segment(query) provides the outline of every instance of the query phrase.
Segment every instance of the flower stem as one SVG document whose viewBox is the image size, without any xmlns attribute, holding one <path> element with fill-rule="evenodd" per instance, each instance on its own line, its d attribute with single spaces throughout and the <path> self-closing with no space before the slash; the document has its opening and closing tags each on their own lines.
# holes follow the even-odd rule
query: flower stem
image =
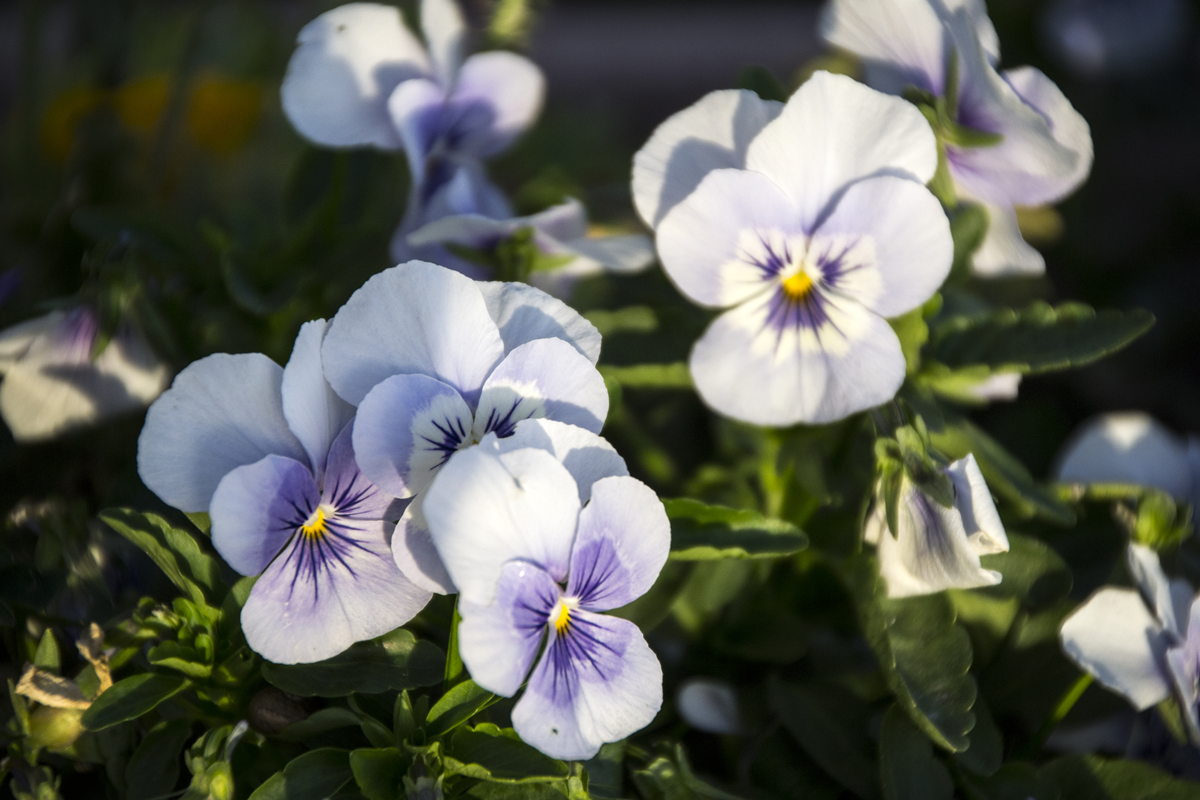
<svg viewBox="0 0 1200 800">
<path fill-rule="evenodd" d="M 444 691 L 448 691 L 464 679 L 464 666 L 460 656 L 458 638 L 458 630 L 461 619 L 456 601 L 450 629 L 444 678 Z"/>
<path fill-rule="evenodd" d="M 1095 678 L 1089 673 L 1084 673 L 1066 692 L 1034 736 L 1020 753 L 1022 757 L 1031 758 L 1039 752 L 1056 727 L 1066 716 L 1091 684 Z"/>
</svg>

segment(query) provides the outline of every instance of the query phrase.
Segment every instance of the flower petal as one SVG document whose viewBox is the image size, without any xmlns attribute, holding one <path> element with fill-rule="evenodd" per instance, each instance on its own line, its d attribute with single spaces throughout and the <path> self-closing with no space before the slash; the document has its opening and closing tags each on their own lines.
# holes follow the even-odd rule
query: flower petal
<svg viewBox="0 0 1200 800">
<path fill-rule="evenodd" d="M 1106 587 L 1098 591 L 1064 621 L 1060 634 L 1063 650 L 1069 658 L 1108 688 L 1124 696 L 1139 710 L 1149 708 L 1169 696 L 1170 688 L 1165 676 L 1164 658 L 1167 645 L 1163 632 L 1135 590 Z"/>
<path fill-rule="evenodd" d="M 573 309 L 542 291 L 523 283 L 483 282 L 476 284 L 486 302 L 488 312 L 499 329 L 506 355 L 525 343 L 539 339 L 556 338 L 565 341 L 595 364 L 600 356 L 601 336 L 594 326 Z"/>
<path fill-rule="evenodd" d="M 1100 415 L 1087 421 L 1073 434 L 1060 455 L 1057 474 L 1060 481 L 1091 483 L 1131 483 L 1159 488 L 1178 498 L 1188 498 L 1192 490 L 1186 445 L 1178 437 L 1147 414 L 1140 412 L 1122 412 Z"/>
<path fill-rule="evenodd" d="M 315 320 L 302 326 L 295 342 L 291 357 L 284 368 L 281 386 L 283 413 L 289 427 L 303 445 L 319 484 L 324 473 L 326 459 L 334 439 L 340 434 L 354 414 L 354 408 L 337 396 L 324 378 L 321 362 L 321 345 L 328 326 L 325 320 Z"/>
<path fill-rule="evenodd" d="M 145 484 L 167 503 L 185 512 L 206 512 L 219 481 L 234 468 L 258 461 L 266 455 L 281 455 L 306 463 L 308 455 L 286 424 L 281 400 L 282 368 L 262 354 L 215 354 L 193 363 L 177 376 L 171 388 L 150 407 L 138 444 L 138 472 Z"/>
<path fill-rule="evenodd" d="M 1147 604 L 1154 612 L 1162 629 L 1168 634 L 1182 641 L 1186 631 L 1187 620 L 1177 621 L 1171 583 L 1164 573 L 1157 553 L 1150 548 L 1131 542 L 1127 552 L 1127 562 L 1136 586 Z"/>
<path fill-rule="evenodd" d="M 823 317 L 820 321 L 783 319 L 771 309 L 777 296 L 772 292 L 729 311 L 714 321 L 692 350 L 689 366 L 698 390 L 705 402 L 722 414 L 754 424 L 774 426 L 833 421 L 890 400 L 902 384 L 906 367 L 897 337 L 885 321 L 853 301 L 826 294 L 819 295 Z"/>
<path fill-rule="evenodd" d="M 849 187 L 814 236 L 813 248 L 825 237 L 853 237 L 870 243 L 874 256 L 872 263 L 854 264 L 841 271 L 834 286 L 837 291 L 854 299 L 881 316 L 891 319 L 920 306 L 932 297 L 950 273 L 954 248 L 948 221 L 939 201 L 922 185 L 910 180 L 885 176 L 861 181 Z"/>
<path fill-rule="evenodd" d="M 571 558 L 568 596 L 578 599 L 580 606 L 597 612 L 622 607 L 646 593 L 657 579 L 669 554 L 671 538 L 670 524 L 662 503 L 650 487 L 631 477 L 608 477 L 593 484 L 591 500 L 581 513 Z"/>
<path fill-rule="evenodd" d="M 565 580 L 580 507 L 577 488 L 569 472 L 551 454 L 532 448 L 499 455 L 475 446 L 453 456 L 427 490 L 421 506 L 436 548 L 462 598 L 485 605 L 493 599 L 501 565 L 512 559 L 527 560 L 545 569 L 557 581 Z"/>
<path fill-rule="evenodd" d="M 414 497 L 398 523 L 392 537 L 392 548 L 394 561 L 403 574 L 418 587 L 435 594 L 452 594 L 456 589 L 432 540 L 422 510 L 424 494 L 419 494 Z"/>
<path fill-rule="evenodd" d="M 513 696 L 525 681 L 543 640 L 550 614 L 561 594 L 560 588 L 545 571 L 528 562 L 510 561 L 501 567 L 495 602 L 483 606 L 463 599 L 458 606 L 463 617 L 458 630 L 460 652 L 473 680 L 481 687 L 505 697 Z"/>
<path fill-rule="evenodd" d="M 956 490 L 955 508 L 960 512 L 964 529 L 976 553 L 982 555 L 1009 551 L 1009 543 L 1003 524 L 997 511 L 990 491 L 973 455 L 969 453 L 966 457 L 950 464 L 946 471 Z"/>
<path fill-rule="evenodd" d="M 1001 277 L 1019 275 L 1042 275 L 1045 271 L 1045 262 L 1043 256 L 1025 241 L 1020 231 L 1016 209 L 1011 205 L 999 205 L 976 200 L 983 206 L 989 217 L 987 233 L 982 243 L 972 256 L 973 273 L 982 277 Z M 971 199 L 969 193 L 961 192 L 962 199 Z"/>
<path fill-rule="evenodd" d="M 387 113 L 405 151 L 411 173 L 412 189 L 408 203 L 409 210 L 420 210 L 428 203 L 437 189 L 447 181 L 431 179 L 430 156 L 438 139 L 444 136 L 457 119 L 456 110 L 446 106 L 446 90 L 435 80 L 428 78 L 412 78 L 401 83 L 389 95 L 386 102 Z"/>
<path fill-rule="evenodd" d="M 479 106 L 489 110 L 485 124 L 465 135 L 458 146 L 463 152 L 479 158 L 485 158 L 505 150 L 513 141 L 533 124 L 541 110 L 545 92 L 545 79 L 540 69 L 531 61 L 523 56 L 508 51 L 492 51 L 473 55 L 464 62 L 449 102 L 469 106 Z"/>
<path fill-rule="evenodd" d="M 746 90 L 724 90 L 710 93 L 688 108 L 673 115 L 660 125 L 634 157 L 632 190 L 637 211 L 648 226 L 654 229 L 675 205 L 691 194 L 710 171 L 723 168 L 743 168 L 749 144 L 767 124 L 778 116 L 783 107 L 782 103 L 761 100 L 754 92 Z"/>
<path fill-rule="evenodd" d="M 429 54 L 438 78 L 444 86 L 448 87 L 453 85 L 462 57 L 462 53 L 466 32 L 466 24 L 455 0 L 422 0 L 420 9 L 421 25 L 429 50 Z"/>
<path fill-rule="evenodd" d="M 345 427 L 331 446 L 327 462 L 327 468 L 322 487 L 322 502 L 335 508 L 338 513 L 371 520 L 381 519 L 390 522 L 399 518 L 407 504 L 407 500 L 397 499 L 382 491 L 361 471 L 356 461 L 352 441 L 355 421 Z"/>
<path fill-rule="evenodd" d="M 356 406 L 376 384 L 396 374 L 423 374 L 453 386 L 470 403 L 477 401 L 484 381 L 503 356 L 504 345 L 476 283 L 448 269 L 424 262 L 408 262 L 375 275 L 356 291 L 332 320 L 321 352 L 326 375 L 337 394 Z"/>
<path fill-rule="evenodd" d="M 662 705 L 662 669 L 636 625 L 626 620 L 595 614 L 581 609 L 571 612 L 570 625 L 563 636 L 552 630 L 544 653 L 530 678 L 526 691 L 512 711 L 513 726 L 522 739 L 551 757 L 581 761 L 593 757 L 604 743 L 618 741 L 650 724 Z"/>
<path fill-rule="evenodd" d="M 474 434 L 477 441 L 492 431 L 502 438 L 511 434 L 517 422 L 534 417 L 544 417 L 584 428 L 598 434 L 608 413 L 609 399 L 603 378 L 592 363 L 569 344 L 559 339 L 540 339 L 521 345 L 509 353 L 484 384 L 474 422 Z"/>
<path fill-rule="evenodd" d="M 544 450 L 550 453 L 565 466 L 577 485 L 581 505 L 590 500 L 592 486 L 600 479 L 612 476 L 628 476 L 628 470 L 625 461 L 605 439 L 583 428 L 548 419 L 530 419 L 517 423 L 513 435 L 502 439 L 493 434 L 481 442 L 481 446 L 494 448 L 497 453 L 505 453 L 530 447 Z"/>
<path fill-rule="evenodd" d="M 410 497 L 427 486 L 438 470 L 470 437 L 473 420 L 472 410 L 453 387 L 424 375 L 395 375 L 381 382 L 369 392 L 360 405 L 354 428 L 354 449 L 359 467 L 374 484 L 394 497 Z"/>
<path fill-rule="evenodd" d="M 1045 118 L 1055 141 L 1077 156 L 1074 168 L 1055 185 L 1046 186 L 1047 197 L 1043 202 L 1055 202 L 1075 190 L 1086 178 L 1090 172 L 1094 156 L 1090 127 L 1083 116 L 1075 109 L 1056 84 L 1035 67 L 1026 66 L 1005 71 L 1002 76 L 1022 100 Z"/>
<path fill-rule="evenodd" d="M 269 661 L 282 664 L 308 663 L 333 657 L 356 642 L 380 636 L 411 620 L 427 603 L 431 596 L 408 581 L 394 565 L 387 539 L 390 523 L 350 519 L 337 526 L 330 526 L 324 537 L 312 538 L 298 533 L 256 582 L 241 613 L 242 626 L 249 646 Z"/>
<path fill-rule="evenodd" d="M 222 479 L 213 496 L 210 510 L 213 545 L 228 564 L 240 573 L 249 576 L 261 573 L 316 510 L 321 501 L 320 492 L 308 466 L 291 458 L 269 454 L 259 461 L 233 470 Z"/>
<path fill-rule="evenodd" d="M 753 140 L 746 154 L 746 168 L 766 174 L 791 196 L 799 211 L 799 219 L 806 230 L 812 231 L 829 212 L 840 193 L 854 182 L 867 177 L 889 175 L 911 179 L 923 184 L 931 179 L 937 167 L 937 143 L 929 124 L 915 106 L 904 100 L 877 92 L 847 77 L 818 71 L 789 100 L 782 113 Z"/>
<path fill-rule="evenodd" d="M 676 707 L 681 717 L 691 726 L 705 732 L 726 735 L 737 735 L 745 732 L 740 719 L 736 695 L 731 685 L 724 681 L 702 678 L 689 678 L 681 683 L 676 695 Z"/>
<path fill-rule="evenodd" d="M 1184 717 L 1193 741 L 1200 741 L 1200 660 L 1200 597 L 1191 604 L 1190 614 L 1191 620 L 1188 626 L 1186 641 L 1182 645 L 1169 649 L 1166 654 L 1166 662 L 1176 692 L 1184 712 Z"/>
<path fill-rule="evenodd" d="M 658 249 L 664 270 L 678 289 L 696 303 L 712 307 L 725 307 L 742 302 L 759 293 L 790 265 L 785 254 L 790 253 L 789 239 L 804 237 L 796 205 L 770 178 L 755 172 L 731 169 L 719 169 L 709 172 L 692 194 L 677 204 L 662 221 L 657 232 Z"/>
<path fill-rule="evenodd" d="M 300 133 L 316 143 L 340 147 L 371 144 L 386 149 L 398 149 L 401 144 L 385 105 L 389 96 L 399 83 L 425 74 L 430 67 L 422 45 L 404 25 L 397 7 L 372 3 L 351 3 L 322 14 L 300 30 L 297 49 L 290 60 L 281 90 L 284 112 Z"/>
</svg>

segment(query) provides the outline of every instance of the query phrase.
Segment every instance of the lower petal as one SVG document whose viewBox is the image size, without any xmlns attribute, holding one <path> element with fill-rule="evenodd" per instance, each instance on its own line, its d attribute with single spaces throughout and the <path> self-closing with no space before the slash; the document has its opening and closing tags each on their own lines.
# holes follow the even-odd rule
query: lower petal
<svg viewBox="0 0 1200 800">
<path fill-rule="evenodd" d="M 517 424 L 512 435 L 502 439 L 493 435 L 481 441 L 481 446 L 493 447 L 498 454 L 526 448 L 536 448 L 550 453 L 565 466 L 577 485 L 581 504 L 586 504 L 590 498 L 593 484 L 604 477 L 629 475 L 628 468 L 624 460 L 607 440 L 583 428 L 548 419 L 528 419 Z"/>
<path fill-rule="evenodd" d="M 989 217 L 987 233 L 979 248 L 972 256 L 972 267 L 975 274 L 982 277 L 1001 277 L 1015 275 L 1042 275 L 1045 271 L 1045 262 L 1043 256 L 1025 241 L 1020 231 L 1016 210 L 1014 206 L 982 203 Z"/>
<path fill-rule="evenodd" d="M 436 594 L 453 594 L 456 589 L 439 555 L 430 535 L 421 510 L 423 495 L 417 495 L 397 524 L 392 537 L 392 554 L 397 567 L 413 583 L 426 591 Z"/>
</svg>

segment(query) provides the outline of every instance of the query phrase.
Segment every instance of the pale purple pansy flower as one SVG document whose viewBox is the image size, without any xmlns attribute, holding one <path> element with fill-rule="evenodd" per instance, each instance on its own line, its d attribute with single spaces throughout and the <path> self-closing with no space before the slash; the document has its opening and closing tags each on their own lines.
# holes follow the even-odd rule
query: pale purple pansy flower
<svg viewBox="0 0 1200 800">
<path fill-rule="evenodd" d="M 1145 710 L 1175 694 L 1182 704 L 1185 719 L 1194 742 L 1200 742 L 1198 681 L 1200 677 L 1200 601 L 1186 581 L 1166 578 L 1156 553 L 1145 546 L 1130 544 L 1127 562 L 1137 588 L 1104 587 L 1096 592 L 1063 622 L 1060 634 L 1062 646 L 1069 658 L 1108 688 L 1124 697 L 1139 710 Z"/>
<path fill-rule="evenodd" d="M 563 303 L 526 284 L 475 282 L 445 267 L 415 261 L 381 272 L 359 289 L 333 319 L 321 353 L 326 376 L 337 395 L 358 408 L 354 431 L 354 452 L 364 473 L 383 490 L 397 499 L 415 497 L 398 524 L 392 544 L 397 565 L 412 580 L 429 591 L 450 592 L 455 590 L 429 539 L 422 514 L 422 493 L 446 461 L 459 451 L 479 443 L 489 433 L 501 439 L 512 435 L 521 419 L 546 418 L 598 433 L 608 412 L 608 393 L 594 365 L 599 356 L 600 336 L 593 326 Z"/>
<path fill-rule="evenodd" d="M 644 217 L 657 220 L 664 205 L 674 203 L 657 225 L 657 248 L 665 271 L 682 293 L 701 306 L 730 309 L 716 319 L 692 350 L 689 367 L 701 397 L 718 412 L 750 423 L 779 426 L 833 421 L 892 399 L 905 377 L 905 361 L 896 335 L 886 321 L 926 303 L 949 274 L 953 249 L 949 224 L 939 202 L 924 185 L 937 169 L 936 141 L 928 123 L 915 107 L 844 77 L 819 71 L 779 110 L 740 95 L 721 94 L 664 123 L 635 161 L 635 192 L 641 184 Z M 734 131 L 732 150 L 702 141 L 714 131 L 700 127 L 696 138 L 685 135 L 689 119 Z M 709 168 L 722 160 L 744 160 L 744 168 Z M 768 119 L 746 143 L 740 135 Z"/>
<path fill-rule="evenodd" d="M 531 216 L 499 219 L 478 212 L 443 217 L 414 231 L 407 239 L 415 247 L 451 243 L 487 251 L 522 228 L 532 229 L 534 243 L 542 254 L 562 261 L 551 269 L 534 271 L 528 279 L 531 284 L 557 297 L 568 297 L 574 285 L 579 279 L 607 271 L 618 274 L 635 273 L 648 267 L 654 260 L 653 246 L 649 238 L 641 234 L 589 236 L 586 211 L 579 201 L 571 199 Z"/>
<path fill-rule="evenodd" d="M 415 255 L 406 243 L 407 233 L 436 218 L 437 208 L 452 203 L 445 195 L 456 176 L 468 186 L 473 210 L 492 216 L 511 216 L 506 199 L 485 177 L 480 161 L 504 150 L 533 122 L 541 108 L 545 81 L 539 69 L 525 57 L 506 51 L 484 52 L 462 59 L 467 28 L 454 0 L 422 0 L 420 7 L 424 44 L 407 28 L 397 7 L 372 3 L 351 3 L 324 13 L 303 28 L 282 86 L 283 110 L 299 132 L 315 143 L 338 147 L 373 146 L 387 150 L 405 150 L 412 180 L 406 215 L 393 241 L 393 257 L 403 261 Z"/>
<path fill-rule="evenodd" d="M 328 324 L 322 319 L 304 324 L 284 369 L 262 354 L 212 355 L 189 365 L 151 408 L 139 441 L 138 464 L 142 480 L 165 502 L 185 512 L 210 512 L 214 548 L 241 574 L 259 576 L 242 611 L 241 621 L 249 646 L 269 660 L 279 663 L 306 663 L 330 658 L 356 642 L 379 636 L 409 621 L 428 601 L 431 595 L 408 581 L 393 562 L 389 538 L 400 511 L 394 499 L 379 490 L 358 469 L 351 446 L 354 408 L 335 395 L 322 375 L 320 352 Z"/>
<path fill-rule="evenodd" d="M 16 441 L 24 443 L 45 441 L 111 417 L 147 406 L 166 388 L 171 372 L 134 328 L 122 324 L 100 353 L 93 355 L 100 328 L 98 316 L 92 308 L 83 305 L 70 311 L 56 311 L 0 331 L 0 413 Z"/>
<path fill-rule="evenodd" d="M 973 258 L 974 272 L 986 276 L 1043 273 L 1045 259 L 1021 237 L 1015 207 L 1056 203 L 1072 193 L 1086 178 L 1092 165 L 1093 149 L 1089 126 L 1054 83 L 1038 70 L 1028 66 L 997 72 L 999 41 L 982 0 L 831 0 L 822 17 L 821 33 L 828 42 L 862 57 L 868 85 L 898 95 L 911 85 L 939 96 L 945 91 L 950 54 L 957 52 L 959 84 L 957 122 L 971 129 L 1004 136 L 995 146 L 965 148 L 947 144 L 948 167 L 960 198 L 982 203 L 991 218 L 987 236 Z"/>
<path fill-rule="evenodd" d="M 667 560 L 671 529 L 661 502 L 647 486 L 630 477 L 604 477 L 590 486 L 590 497 L 582 496 L 583 486 L 551 453 L 531 448 L 499 454 L 477 447 L 452 459 L 430 486 L 425 508 L 434 542 L 460 594 L 459 647 L 465 665 L 478 686 L 511 697 L 529 680 L 512 713 L 513 727 L 525 742 L 556 758 L 580 760 L 594 756 L 603 743 L 621 740 L 650 723 L 662 705 L 662 670 L 635 623 L 601 613 L 626 605 L 649 590 Z"/>
<path fill-rule="evenodd" d="M 1144 412 L 1116 412 L 1097 416 L 1083 423 L 1063 448 L 1058 460 L 1057 476 L 1060 481 L 1079 483 L 1110 483 L 1133 484 L 1160 489 L 1178 499 L 1200 507 L 1200 437 L 1192 435 L 1186 438 L 1176 435 Z"/>
<path fill-rule="evenodd" d="M 981 567 L 980 556 L 1008 551 L 1009 541 L 985 481 L 972 454 L 945 467 L 955 494 L 953 508 L 944 507 L 905 477 L 900 492 L 895 536 L 889 529 L 883 500 L 878 500 L 865 526 L 864 539 L 877 547 L 880 572 L 886 583 L 889 597 L 895 598 L 929 594 L 952 588 L 964 589 L 995 585 L 1001 582 L 1001 574 Z"/>
</svg>

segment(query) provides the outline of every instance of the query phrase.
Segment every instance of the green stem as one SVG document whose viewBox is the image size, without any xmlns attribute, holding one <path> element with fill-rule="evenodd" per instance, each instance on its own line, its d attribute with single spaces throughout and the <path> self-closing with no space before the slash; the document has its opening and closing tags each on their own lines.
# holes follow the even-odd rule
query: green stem
<svg viewBox="0 0 1200 800">
<path fill-rule="evenodd" d="M 458 630 L 461 619 L 456 599 L 456 602 L 451 624 L 447 653 L 443 690 L 448 691 L 464 679 L 464 668 L 459 649 Z"/>
<path fill-rule="evenodd" d="M 1022 757 L 1031 758 L 1038 753 L 1059 723 L 1063 720 L 1094 680 L 1093 676 L 1089 673 L 1084 673 L 1067 691 L 1034 736 L 1021 752 Z"/>
<path fill-rule="evenodd" d="M 759 477 L 764 497 L 764 514 L 769 518 L 777 519 L 781 517 L 784 505 L 789 469 L 782 474 L 778 471 L 778 460 L 780 445 L 778 438 L 771 432 L 765 432 L 765 444 L 759 470 Z"/>
</svg>

